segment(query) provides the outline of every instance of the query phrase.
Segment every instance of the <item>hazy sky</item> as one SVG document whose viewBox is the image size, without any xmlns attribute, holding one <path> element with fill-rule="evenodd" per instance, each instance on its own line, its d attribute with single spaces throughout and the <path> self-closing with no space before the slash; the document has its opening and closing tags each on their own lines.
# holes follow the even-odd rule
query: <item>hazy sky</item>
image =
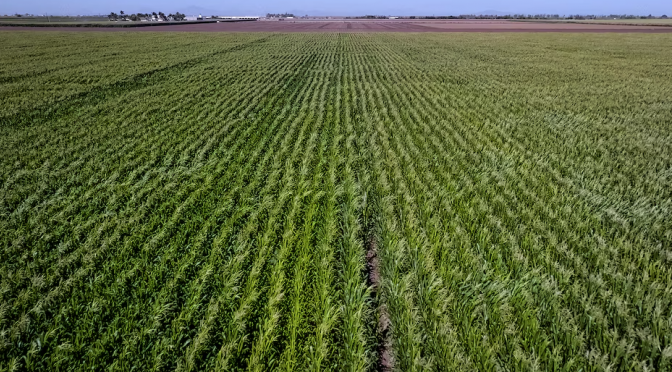
<svg viewBox="0 0 672 372">
<path fill-rule="evenodd" d="M 290 12 L 313 15 L 359 15 L 364 14 L 397 15 L 448 15 L 471 14 L 487 11 L 496 11 L 516 13 L 585 14 L 605 14 L 672 15 L 672 0 L 568 0 L 551 2 L 526 0 L 471 0 L 467 1 L 435 0 L 346 0 L 317 2 L 313 0 L 256 0 L 234 1 L 200 0 L 55 0 L 0 0 L 0 14 L 26 13 L 41 14 L 106 14 L 123 10 L 127 13 L 154 11 L 172 12 L 177 11 L 194 13 L 214 11 L 224 15 L 263 15 L 270 12 Z"/>
</svg>

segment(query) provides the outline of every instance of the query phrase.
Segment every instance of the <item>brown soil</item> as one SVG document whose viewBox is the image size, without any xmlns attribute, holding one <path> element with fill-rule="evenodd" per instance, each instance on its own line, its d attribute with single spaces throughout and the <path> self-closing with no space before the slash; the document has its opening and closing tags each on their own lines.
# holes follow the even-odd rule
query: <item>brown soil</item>
<svg viewBox="0 0 672 372">
<path fill-rule="evenodd" d="M 385 304 L 381 304 L 378 309 L 378 337 L 379 341 L 378 348 L 378 354 L 379 358 L 376 367 L 377 371 L 386 372 L 392 372 L 394 365 L 392 347 L 391 331 L 390 329 L 391 321 Z M 378 247 L 377 242 L 374 237 L 370 237 L 368 243 L 366 258 L 367 264 L 366 266 L 368 283 L 375 295 L 379 290 L 381 278 L 380 269 L 380 262 L 378 256 Z"/>
<path fill-rule="evenodd" d="M 21 30 L 54 31 L 99 32 L 159 32 L 174 31 L 197 32 L 562 32 L 601 33 L 605 32 L 620 33 L 672 33 L 672 27 L 601 24 L 553 23 L 520 22 L 500 20 L 452 20 L 448 21 L 438 20 L 419 21 L 405 20 L 345 20 L 323 21 L 281 21 L 229 22 L 202 24 L 170 25 L 158 27 L 126 28 L 90 28 L 68 27 L 49 28 L 31 27 L 0 27 L 0 30 L 16 31 Z"/>
<path fill-rule="evenodd" d="M 376 241 L 372 238 L 370 238 L 366 257 L 367 263 L 368 283 L 376 292 L 380 283 L 380 266 L 379 259 L 377 255 L 377 245 Z"/>
</svg>

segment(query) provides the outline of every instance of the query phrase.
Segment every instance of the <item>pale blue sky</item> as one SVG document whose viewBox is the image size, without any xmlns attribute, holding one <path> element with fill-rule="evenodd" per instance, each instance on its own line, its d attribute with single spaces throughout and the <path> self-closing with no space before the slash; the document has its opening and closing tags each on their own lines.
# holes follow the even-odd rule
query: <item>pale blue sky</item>
<svg viewBox="0 0 672 372">
<path fill-rule="evenodd" d="M 487 11 L 496 11 L 516 13 L 585 14 L 605 14 L 672 15 L 672 0 L 640 0 L 636 1 L 614 0 L 567 0 L 554 2 L 523 0 L 471 0 L 467 1 L 415 0 L 349 0 L 327 1 L 295 0 L 255 0 L 235 1 L 197 0 L 10 0 L 0 0 L 0 14 L 24 13 L 43 14 L 106 14 L 123 10 L 127 13 L 158 11 L 169 13 L 176 11 L 195 13 L 202 12 L 207 14 L 211 11 L 226 15 L 263 15 L 269 12 L 290 12 L 313 15 L 359 15 L 363 14 L 398 15 L 447 15 L 472 14 Z"/>
</svg>

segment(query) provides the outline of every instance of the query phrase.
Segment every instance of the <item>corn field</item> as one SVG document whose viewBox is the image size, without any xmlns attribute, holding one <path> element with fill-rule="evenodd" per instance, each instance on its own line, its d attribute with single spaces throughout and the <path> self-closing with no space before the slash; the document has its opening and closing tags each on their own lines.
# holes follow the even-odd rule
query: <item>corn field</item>
<svg viewBox="0 0 672 372">
<path fill-rule="evenodd" d="M 351 371 L 672 371 L 672 36 L 661 34 L 267 34 L 75 33 L 11 31 L 0 34 L 0 370 L 268 371 L 325 370 Z"/>
</svg>

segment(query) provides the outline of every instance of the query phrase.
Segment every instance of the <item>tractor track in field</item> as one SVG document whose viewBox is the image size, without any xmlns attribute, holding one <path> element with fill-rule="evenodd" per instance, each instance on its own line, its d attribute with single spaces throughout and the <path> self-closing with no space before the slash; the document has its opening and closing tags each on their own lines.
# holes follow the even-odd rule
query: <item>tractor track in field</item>
<svg viewBox="0 0 672 372">
<path fill-rule="evenodd" d="M 389 314 L 385 305 L 381 303 L 379 296 L 379 288 L 381 283 L 380 262 L 378 255 L 378 243 L 376 238 L 371 235 L 366 244 L 367 251 L 366 256 L 367 283 L 373 291 L 372 296 L 377 312 L 377 330 L 378 346 L 377 344 L 378 359 L 376 363 L 376 371 L 389 372 L 393 370 L 394 366 L 394 361 L 392 351 L 392 336 L 390 327 L 391 323 Z"/>
<path fill-rule="evenodd" d="M 81 92 L 65 97 L 59 101 L 32 108 L 4 116 L 0 116 L 0 124 L 4 126 L 12 126 L 29 124 L 48 120 L 56 113 L 63 114 L 75 110 L 85 104 L 94 104 L 115 96 L 155 84 L 168 76 L 173 72 L 188 69 L 203 63 L 216 56 L 223 54 L 237 52 L 267 41 L 272 35 L 227 48 L 170 65 L 139 73 L 109 84 L 95 87 L 89 90 Z"/>
</svg>

